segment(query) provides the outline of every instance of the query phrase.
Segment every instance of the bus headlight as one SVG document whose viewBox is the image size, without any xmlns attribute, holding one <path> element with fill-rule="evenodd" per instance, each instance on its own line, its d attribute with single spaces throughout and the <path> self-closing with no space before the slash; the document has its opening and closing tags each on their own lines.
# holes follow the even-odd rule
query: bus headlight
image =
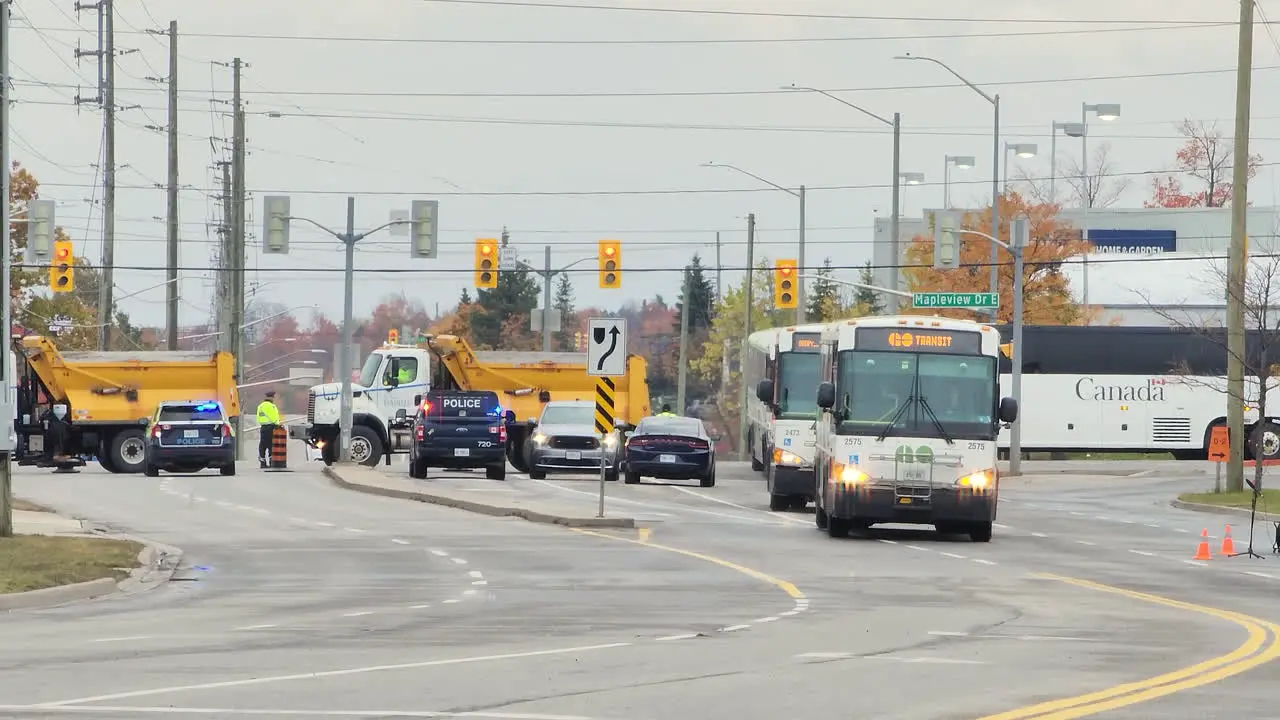
<svg viewBox="0 0 1280 720">
<path fill-rule="evenodd" d="M 959 478 L 956 482 L 956 486 L 978 490 L 989 490 L 994 483 L 995 469 L 985 469 Z"/>
<path fill-rule="evenodd" d="M 834 462 L 832 466 L 831 481 L 848 486 L 852 486 L 864 484 L 869 480 L 869 476 L 854 465 L 842 465 Z"/>
<path fill-rule="evenodd" d="M 804 460 L 798 456 L 788 451 L 776 447 L 773 452 L 773 461 L 775 465 L 793 465 L 798 466 L 804 464 Z"/>
</svg>

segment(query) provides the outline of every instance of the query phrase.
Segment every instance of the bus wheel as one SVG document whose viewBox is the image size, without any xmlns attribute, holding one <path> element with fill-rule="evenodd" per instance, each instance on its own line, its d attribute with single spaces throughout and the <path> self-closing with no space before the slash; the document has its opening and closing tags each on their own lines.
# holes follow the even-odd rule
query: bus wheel
<svg viewBox="0 0 1280 720">
<path fill-rule="evenodd" d="M 791 499 L 789 496 L 772 493 L 770 497 L 769 507 L 772 512 L 784 511 L 790 508 L 791 504 Z"/>
<path fill-rule="evenodd" d="M 1269 422 L 1264 421 L 1257 426 L 1255 432 L 1255 442 L 1262 460 L 1266 461 L 1280 458 L 1280 428 Z"/>
<path fill-rule="evenodd" d="M 968 534 L 973 542 L 982 543 L 991 542 L 992 536 L 993 524 L 989 523 L 980 523 L 972 526 Z"/>
<path fill-rule="evenodd" d="M 819 505 L 815 504 L 815 525 L 820 530 L 826 530 L 828 523 L 828 518 L 823 508 Z"/>
<path fill-rule="evenodd" d="M 843 538 L 848 536 L 851 528 L 851 524 L 849 520 L 844 518 L 827 517 L 827 532 L 830 537 L 835 538 Z"/>
</svg>

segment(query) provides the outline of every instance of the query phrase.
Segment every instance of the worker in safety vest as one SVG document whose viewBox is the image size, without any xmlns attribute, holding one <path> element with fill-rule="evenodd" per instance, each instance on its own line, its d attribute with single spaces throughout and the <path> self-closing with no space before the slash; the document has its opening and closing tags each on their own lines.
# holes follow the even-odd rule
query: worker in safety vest
<svg viewBox="0 0 1280 720">
<path fill-rule="evenodd" d="M 259 439 L 258 456 L 260 463 L 260 468 L 268 468 L 269 464 L 272 440 L 275 430 L 280 426 L 281 422 L 279 411 L 275 403 L 275 391 L 268 391 L 265 395 L 265 399 L 257 406 L 256 417 L 259 429 Z"/>
<path fill-rule="evenodd" d="M 679 417 L 675 413 L 671 411 L 671 406 L 668 404 L 664 404 L 658 417 Z"/>
<path fill-rule="evenodd" d="M 400 385 L 411 383 L 416 379 L 416 367 L 412 368 L 402 365 L 398 371 L 397 380 Z"/>
</svg>

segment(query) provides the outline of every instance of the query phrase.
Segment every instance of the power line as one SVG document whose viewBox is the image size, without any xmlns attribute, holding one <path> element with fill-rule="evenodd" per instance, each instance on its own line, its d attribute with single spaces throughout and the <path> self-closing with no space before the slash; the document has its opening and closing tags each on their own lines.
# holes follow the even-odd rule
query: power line
<svg viewBox="0 0 1280 720">
<path fill-rule="evenodd" d="M 1202 24 L 1220 22 L 1213 20 L 1086 19 L 1038 18 L 997 18 L 861 15 L 798 13 L 680 8 L 645 7 L 563 3 L 557 2 L 533 2 L 526 0 L 419 0 L 426 3 L 485 6 L 583 10 L 687 15 L 754 17 L 895 22 L 955 23 L 978 24 L 1072 24 L 1109 25 L 1133 23 L 1172 25 Z"/>
</svg>

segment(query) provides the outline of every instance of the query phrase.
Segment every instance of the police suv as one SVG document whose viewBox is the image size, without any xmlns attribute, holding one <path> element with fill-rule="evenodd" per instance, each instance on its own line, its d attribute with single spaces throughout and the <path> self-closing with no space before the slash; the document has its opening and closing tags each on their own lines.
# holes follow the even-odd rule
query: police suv
<svg viewBox="0 0 1280 720">
<path fill-rule="evenodd" d="M 429 467 L 445 469 L 466 469 L 485 468 L 487 479 L 505 480 L 506 468 L 507 416 L 510 411 L 504 413 L 496 394 L 488 391 L 440 391 L 430 393 L 421 399 L 413 426 L 413 440 L 409 453 L 409 475 L 418 479 L 426 478 Z"/>
</svg>

